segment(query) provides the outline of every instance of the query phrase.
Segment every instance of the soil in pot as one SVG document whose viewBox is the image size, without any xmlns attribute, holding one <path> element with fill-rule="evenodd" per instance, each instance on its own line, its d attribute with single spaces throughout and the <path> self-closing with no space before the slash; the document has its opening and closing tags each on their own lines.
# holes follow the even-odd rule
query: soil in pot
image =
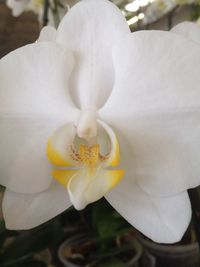
<svg viewBox="0 0 200 267">
<path fill-rule="evenodd" d="M 139 267 L 139 261 L 141 257 L 142 253 L 142 249 L 140 244 L 136 240 L 134 243 L 130 244 L 125 235 L 123 238 L 112 240 L 109 244 L 109 249 L 103 248 L 104 244 L 92 238 L 87 235 L 79 235 L 67 240 L 60 246 L 59 251 L 59 258 L 65 266 L 72 267 L 84 267 L 106 267 L 118 264 L 119 267 L 123 266 L 132 267 Z"/>
</svg>

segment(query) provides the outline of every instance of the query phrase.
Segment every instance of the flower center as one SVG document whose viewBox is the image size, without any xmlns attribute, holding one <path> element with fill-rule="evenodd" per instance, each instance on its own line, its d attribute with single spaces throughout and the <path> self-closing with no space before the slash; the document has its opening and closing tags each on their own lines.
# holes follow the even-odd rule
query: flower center
<svg viewBox="0 0 200 267">
<path fill-rule="evenodd" d="M 87 166 L 90 167 L 95 167 L 98 163 L 100 158 L 99 155 L 99 145 L 97 144 L 90 147 L 83 145 L 80 146 L 80 154 L 81 162 Z"/>
<path fill-rule="evenodd" d="M 107 159 L 107 157 L 106 155 L 104 156 L 100 154 L 100 146 L 99 144 L 95 144 L 91 146 L 89 146 L 81 144 L 79 148 L 79 152 L 78 153 L 75 149 L 71 148 L 71 155 L 72 159 L 80 164 L 82 164 L 86 167 L 93 168 L 97 167 L 99 164 Z"/>
<path fill-rule="evenodd" d="M 67 188 L 71 202 L 76 209 L 82 209 L 88 204 L 98 200 L 115 187 L 121 180 L 124 174 L 123 169 L 112 169 L 108 167 L 115 167 L 119 165 L 119 145 L 116 136 L 110 127 L 101 121 L 98 121 L 99 125 L 103 127 L 108 135 L 110 143 L 105 142 L 107 137 L 103 134 L 103 141 L 101 138 L 100 128 L 98 134 L 91 138 L 92 135 L 88 135 L 80 139 L 79 137 L 88 132 L 88 128 L 92 129 L 91 133 L 96 131 L 96 125 L 97 121 L 94 117 L 91 112 L 88 113 L 83 113 L 77 125 L 69 124 L 64 125 L 57 129 L 56 131 L 50 139 L 47 145 L 47 156 L 49 160 L 55 166 L 63 167 L 54 169 L 53 170 L 52 175 L 57 182 Z"/>
</svg>

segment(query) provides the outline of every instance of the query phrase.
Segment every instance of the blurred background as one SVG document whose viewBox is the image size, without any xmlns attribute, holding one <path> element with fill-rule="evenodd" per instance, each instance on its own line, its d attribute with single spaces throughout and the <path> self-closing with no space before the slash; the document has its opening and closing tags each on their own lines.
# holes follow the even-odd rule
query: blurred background
<svg viewBox="0 0 200 267">
<path fill-rule="evenodd" d="M 156 244 L 138 232 L 130 225 L 103 199 L 89 206 L 83 211 L 79 212 L 71 208 L 50 221 L 34 229 L 27 231 L 10 231 L 5 228 L 1 210 L 0 213 L 0 267 L 82 267 L 123 267 L 200 267 L 199 241 L 200 237 L 200 208 L 198 191 L 190 191 L 193 207 L 193 220 L 181 242 L 171 245 Z M 40 29 L 45 25 L 57 26 L 64 15 L 78 0 L 0 0 L 0 58 L 16 48 L 37 41 Z M 176 24 L 186 20 L 200 23 L 200 0 L 112 0 L 120 9 L 132 31 L 147 29 L 169 30 Z M 1 188 L 0 199 L 2 199 L 4 188 Z"/>
<path fill-rule="evenodd" d="M 4 0 L 0 0 L 0 57 L 17 48 L 28 43 L 34 42 L 37 38 L 41 27 L 47 24 L 57 27 L 61 19 L 64 15 L 72 6 L 78 2 L 78 0 Z M 122 14 L 126 17 L 128 23 L 132 31 L 144 29 L 152 29 L 169 30 L 178 23 L 184 21 L 189 21 L 191 20 L 200 23 L 200 0 L 133 0 L 135 1 L 127 0 L 112 0 L 121 10 Z"/>
</svg>

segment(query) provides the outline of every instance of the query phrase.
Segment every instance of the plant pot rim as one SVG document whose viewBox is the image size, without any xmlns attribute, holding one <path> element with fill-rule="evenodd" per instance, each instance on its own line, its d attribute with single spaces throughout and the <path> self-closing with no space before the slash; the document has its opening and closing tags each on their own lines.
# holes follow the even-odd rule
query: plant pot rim
<svg viewBox="0 0 200 267">
<path fill-rule="evenodd" d="M 61 262 L 66 266 L 75 267 L 82 267 L 84 266 L 77 265 L 69 261 L 63 257 L 63 253 L 62 252 L 64 247 L 65 247 L 68 245 L 72 244 L 76 241 L 80 241 L 85 239 L 88 238 L 88 234 L 77 234 L 72 237 L 70 237 L 67 239 L 62 243 L 61 244 L 58 249 L 58 257 Z M 138 261 L 141 256 L 143 251 L 142 246 L 138 241 L 137 239 L 133 239 L 135 240 L 130 244 L 133 244 L 133 248 L 134 246 L 136 249 L 136 253 L 133 257 L 133 258 L 129 260 L 126 264 L 127 267 L 131 266 L 136 262 Z"/>
<path fill-rule="evenodd" d="M 188 244 L 184 244 L 180 245 L 176 244 L 175 245 L 169 244 L 156 243 L 152 241 L 147 239 L 141 235 L 138 234 L 137 237 L 138 241 L 143 245 L 146 247 L 162 252 L 165 252 L 172 251 L 172 250 L 177 253 L 183 253 L 183 251 L 188 253 L 193 252 L 196 250 L 198 251 L 199 250 L 199 246 L 197 242 L 192 243 Z"/>
</svg>

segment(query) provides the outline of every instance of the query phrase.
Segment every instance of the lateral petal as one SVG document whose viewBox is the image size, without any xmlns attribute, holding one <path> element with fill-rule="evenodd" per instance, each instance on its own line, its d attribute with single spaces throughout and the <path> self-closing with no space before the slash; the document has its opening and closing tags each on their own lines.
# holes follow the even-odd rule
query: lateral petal
<svg viewBox="0 0 200 267">
<path fill-rule="evenodd" d="M 3 58 L 0 62 L 0 79 L 1 81 L 0 90 L 0 169 L 1 173 L 0 178 L 0 183 L 9 188 L 10 190 L 22 193 L 36 193 L 47 189 L 51 182 L 50 167 L 46 158 L 45 151 L 46 144 L 51 133 L 59 126 L 68 121 L 72 121 L 76 120 L 78 112 L 71 102 L 67 94 L 67 80 L 72 69 L 73 59 L 71 53 L 61 46 L 54 43 L 41 42 L 36 44 L 31 44 L 16 50 Z"/>
<path fill-rule="evenodd" d="M 198 186 L 200 183 L 200 138 L 200 129 L 199 125 L 200 117 L 200 92 L 199 88 L 200 58 L 200 46 L 194 42 L 178 35 L 167 32 L 155 31 L 143 31 L 128 35 L 120 44 L 115 46 L 113 53 L 114 62 L 116 73 L 116 81 L 115 86 L 111 95 L 107 102 L 100 112 L 102 119 L 108 123 L 114 128 L 120 142 L 122 167 L 125 171 L 130 170 L 144 191 L 148 192 L 151 196 L 170 196 L 184 191 L 189 188 Z M 186 51 L 190 51 L 189 55 Z"/>
<path fill-rule="evenodd" d="M 54 42 L 38 42 L 38 43 L 27 45 L 12 52 L 7 55 L 0 60 L 0 78 L 1 82 L 0 99 L 0 116 L 4 115 L 11 116 L 23 115 L 26 116 L 32 114 L 53 116 L 54 115 L 64 116 L 73 117 L 73 115 L 76 110 L 70 98 L 68 91 L 68 80 L 74 64 L 73 54 L 63 46 L 59 45 Z"/>
<path fill-rule="evenodd" d="M 113 4 L 106 0 L 100 0 L 96 1 L 92 0 L 84 0 L 75 5 L 66 15 L 59 26 L 57 32 L 57 41 L 65 45 L 75 53 L 76 59 L 76 65 L 71 78 L 71 92 L 76 103 L 81 109 L 97 109 L 102 106 L 110 94 L 114 83 L 114 72 L 111 52 L 113 44 L 114 44 L 130 31 L 125 19 L 122 15 L 120 10 Z"/>
<path fill-rule="evenodd" d="M 137 184 L 131 176 L 124 178 L 122 182 L 115 188 L 106 195 L 106 198 L 115 209 L 131 224 L 145 235 L 151 239 L 156 242 L 163 243 L 174 243 L 180 241 L 188 226 L 191 218 L 191 210 L 189 198 L 187 192 L 184 192 L 175 196 L 164 198 L 156 198 L 150 196 L 143 191 Z"/>
<path fill-rule="evenodd" d="M 47 189 L 50 185 L 52 180 L 51 171 L 52 168 L 47 159 L 46 154 L 46 147 L 49 136 L 63 121 L 59 118 L 52 119 L 36 117 L 18 118 L 6 118 L 0 118 L 0 183 L 12 191 L 20 193 L 37 193 Z"/>
</svg>

